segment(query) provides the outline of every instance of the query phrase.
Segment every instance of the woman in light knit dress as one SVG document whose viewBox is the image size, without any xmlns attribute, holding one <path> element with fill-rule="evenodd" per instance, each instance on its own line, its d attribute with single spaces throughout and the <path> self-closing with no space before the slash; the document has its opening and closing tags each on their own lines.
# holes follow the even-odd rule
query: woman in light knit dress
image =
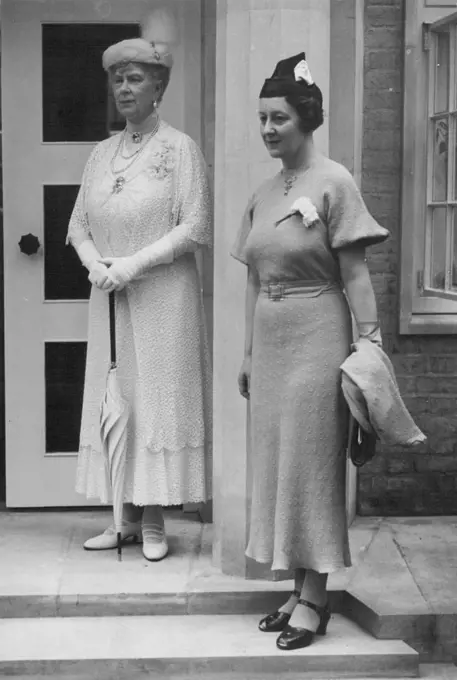
<svg viewBox="0 0 457 680">
<path fill-rule="evenodd" d="M 89 158 L 69 226 L 68 241 L 74 246 L 93 283 L 89 306 L 89 336 L 76 490 L 88 497 L 109 503 L 109 491 L 106 487 L 99 423 L 100 407 L 109 367 L 108 293 L 116 290 L 116 324 L 118 351 L 118 373 L 124 398 L 130 407 L 122 540 L 143 540 L 143 555 L 150 560 L 160 560 L 169 552 L 161 507 L 191 502 L 205 502 L 210 496 L 211 426 L 211 371 L 200 284 L 195 255 L 198 248 L 211 245 L 212 231 L 210 198 L 204 160 L 195 142 L 160 119 L 158 109 L 169 80 L 173 57 L 166 43 L 139 38 L 112 45 L 103 55 L 118 110 L 127 120 L 126 130 L 98 144 Z M 112 549 L 117 541 L 112 525 L 102 534 L 86 541 L 84 547 L 89 550 Z"/>
<path fill-rule="evenodd" d="M 266 79 L 260 95 L 259 116 L 262 137 L 271 156 L 282 161 L 282 171 L 258 187 L 250 201 L 231 255 L 248 266 L 245 356 L 239 376 L 240 393 L 250 400 L 253 477 L 252 504 L 247 556 L 277 572 L 295 572 L 295 589 L 282 607 L 259 622 L 263 632 L 280 632 L 276 645 L 283 651 L 308 646 L 316 634 L 325 634 L 330 615 L 326 589 L 327 574 L 350 565 L 345 502 L 345 480 L 348 414 L 341 391 L 340 366 L 349 354 L 352 330 L 350 308 L 354 315 L 361 334 L 380 342 L 376 303 L 365 258 L 365 247 L 384 241 L 389 233 L 371 218 L 351 174 L 342 166 L 319 154 L 313 146 L 313 133 L 323 122 L 322 93 L 313 81 L 303 53 L 279 62 L 271 79 Z"/>
</svg>

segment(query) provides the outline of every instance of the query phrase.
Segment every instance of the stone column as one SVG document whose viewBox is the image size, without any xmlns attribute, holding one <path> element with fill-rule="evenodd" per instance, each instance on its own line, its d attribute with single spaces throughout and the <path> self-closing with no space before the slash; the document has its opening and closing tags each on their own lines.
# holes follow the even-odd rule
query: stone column
<svg viewBox="0 0 457 680">
<path fill-rule="evenodd" d="M 330 72 L 330 0 L 217 0 L 215 166 L 214 330 L 214 503 L 213 507 L 214 537 L 214 562 L 224 573 L 248 577 L 262 575 L 260 570 L 245 558 L 249 506 L 250 472 L 246 441 L 247 413 L 246 402 L 238 395 L 237 378 L 243 355 L 244 333 L 244 303 L 246 272 L 242 265 L 228 256 L 249 196 L 262 180 L 277 171 L 278 163 L 270 159 L 259 136 L 257 117 L 258 96 L 263 80 L 271 74 L 278 60 L 304 50 L 314 78 L 323 91 L 324 101 L 328 101 Z M 316 142 L 324 154 L 328 152 L 328 120 L 316 135 Z"/>
<path fill-rule="evenodd" d="M 329 154 L 332 159 L 341 163 L 353 174 L 357 184 L 361 187 L 362 160 L 363 120 L 364 58 L 364 0 L 331 0 L 331 49 L 330 76 L 331 86 L 328 106 L 329 114 Z M 357 469 L 348 459 L 347 466 L 346 499 L 348 521 L 350 525 L 356 516 Z M 353 319 L 353 327 L 356 334 L 356 325 Z"/>
</svg>

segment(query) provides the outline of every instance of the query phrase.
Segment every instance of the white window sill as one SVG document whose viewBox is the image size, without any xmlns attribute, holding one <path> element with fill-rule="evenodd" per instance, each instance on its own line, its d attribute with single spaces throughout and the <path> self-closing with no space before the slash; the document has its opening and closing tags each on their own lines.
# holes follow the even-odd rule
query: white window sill
<svg viewBox="0 0 457 680">
<path fill-rule="evenodd" d="M 457 335 L 457 314 L 413 314 L 404 317 L 400 316 L 400 327 L 399 329 L 400 335 Z"/>
</svg>

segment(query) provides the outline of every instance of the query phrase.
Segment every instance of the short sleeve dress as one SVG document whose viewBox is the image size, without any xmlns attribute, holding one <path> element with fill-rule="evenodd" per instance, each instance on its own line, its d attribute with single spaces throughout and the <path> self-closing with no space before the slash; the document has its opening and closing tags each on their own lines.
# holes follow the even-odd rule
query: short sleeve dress
<svg viewBox="0 0 457 680">
<path fill-rule="evenodd" d="M 111 161 L 121 138 L 117 134 L 96 146 L 87 164 L 68 230 L 68 241 L 76 246 L 90 236 L 102 256 L 123 256 L 132 254 L 168 234 L 173 246 L 174 262 L 154 268 L 116 294 L 116 323 L 118 374 L 123 396 L 130 408 L 124 500 L 141 506 L 153 504 L 168 505 L 205 501 L 211 496 L 212 388 L 211 366 L 200 281 L 194 251 L 212 244 L 211 201 L 203 158 L 196 144 L 188 136 L 162 121 L 158 130 L 139 159 L 124 173 L 126 181 L 122 191 L 115 192 Z M 105 388 L 110 359 L 108 295 L 93 285 L 90 298 L 88 344 L 76 488 L 78 492 L 107 504 L 110 500 L 110 488 L 107 484 L 100 435 L 100 406 Z"/>
<path fill-rule="evenodd" d="M 305 173 L 299 177 L 286 197 L 281 173 L 264 183 L 250 201 L 232 251 L 234 257 L 257 271 L 261 286 L 255 309 L 250 396 L 251 422 L 251 450 L 253 470 L 252 503 L 247 556 L 280 572 L 298 568 L 309 568 L 324 574 L 350 565 L 345 499 L 346 454 L 349 416 L 341 391 L 340 366 L 349 354 L 352 337 L 351 316 L 342 285 L 338 259 L 338 250 L 356 243 L 367 246 L 385 241 L 389 233 L 372 218 L 350 173 L 341 165 L 319 155 Z M 306 196 L 318 210 L 319 222 L 307 228 L 297 214 L 276 224 L 286 216 L 293 202 Z"/>
</svg>

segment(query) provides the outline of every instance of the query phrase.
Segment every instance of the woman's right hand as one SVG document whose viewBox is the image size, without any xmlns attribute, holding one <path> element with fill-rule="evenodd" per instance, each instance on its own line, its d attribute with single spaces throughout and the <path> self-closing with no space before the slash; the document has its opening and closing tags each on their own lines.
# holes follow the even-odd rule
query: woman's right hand
<svg viewBox="0 0 457 680">
<path fill-rule="evenodd" d="M 251 366 L 251 357 L 245 357 L 240 370 L 238 377 L 238 385 L 240 393 L 244 398 L 249 399 L 250 397 Z"/>
<path fill-rule="evenodd" d="M 98 288 L 102 290 L 107 290 L 111 283 L 108 272 L 108 267 L 105 265 L 97 261 L 95 261 L 91 266 L 89 274 L 89 281 Z"/>
</svg>

